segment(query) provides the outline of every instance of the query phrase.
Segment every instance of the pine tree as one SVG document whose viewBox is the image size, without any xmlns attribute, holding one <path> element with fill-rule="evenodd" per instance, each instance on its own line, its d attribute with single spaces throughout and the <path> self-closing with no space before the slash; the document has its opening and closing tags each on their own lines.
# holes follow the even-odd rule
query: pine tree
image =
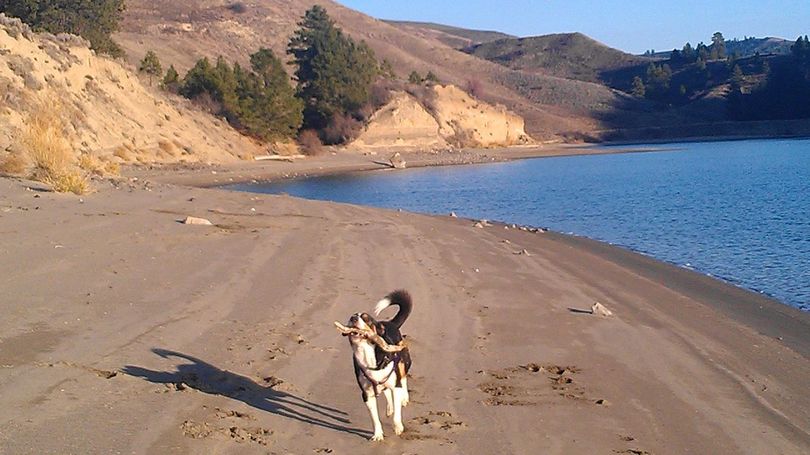
<svg viewBox="0 0 810 455">
<path fill-rule="evenodd" d="M 372 51 L 364 42 L 357 43 L 347 36 L 336 26 L 323 7 L 316 5 L 306 12 L 296 31 L 288 43 L 287 53 L 293 56 L 293 61 L 298 67 L 295 73 L 297 81 L 297 95 L 304 103 L 304 128 L 323 129 L 333 118 L 357 114 L 361 107 L 369 102 L 372 84 L 379 73 L 379 67 Z"/>
<path fill-rule="evenodd" d="M 437 75 L 431 71 L 429 71 L 425 77 L 425 81 L 427 82 L 434 83 L 439 83 L 440 81 Z"/>
<path fill-rule="evenodd" d="M 179 75 L 172 63 L 165 74 L 161 82 L 163 88 L 172 92 L 176 92 L 179 84 Z"/>
<path fill-rule="evenodd" d="M 396 73 L 391 62 L 386 59 L 384 59 L 381 64 L 380 68 L 380 72 L 382 76 L 392 80 L 396 79 Z"/>
<path fill-rule="evenodd" d="M 632 83 L 632 89 L 631 93 L 635 96 L 641 98 L 645 97 L 646 93 L 646 87 L 643 81 L 640 76 L 635 76 Z"/>
<path fill-rule="evenodd" d="M 296 135 L 302 124 L 303 102 L 298 99 L 281 62 L 271 50 L 263 48 L 250 56 L 251 69 L 244 69 L 237 62 L 232 68 L 222 56 L 218 58 L 216 64 L 212 66 L 208 58 L 200 59 L 186 75 L 180 88 L 180 94 L 191 99 L 203 100 L 203 104 L 210 103 L 207 107 L 215 114 L 224 116 L 230 124 L 244 133 L 262 141 L 288 140 Z"/>
<path fill-rule="evenodd" d="M 416 71 L 415 70 L 410 73 L 410 74 L 408 79 L 410 84 L 421 84 L 424 80 L 420 74 Z"/>
<path fill-rule="evenodd" d="M 726 57 L 726 49 L 725 40 L 721 32 L 715 32 L 712 37 L 712 43 L 710 47 L 710 55 L 711 59 L 722 59 Z"/>
<path fill-rule="evenodd" d="M 296 135 L 303 122 L 303 102 L 297 98 L 281 62 L 270 49 L 263 48 L 250 56 L 252 72 L 245 72 L 237 65 L 234 69 L 237 85 L 237 95 L 239 106 L 239 118 L 245 129 L 253 136 L 263 140 L 280 140 L 292 138 Z"/>
<path fill-rule="evenodd" d="M 151 86 L 153 78 L 158 75 L 162 74 L 162 66 L 160 62 L 158 57 L 154 51 L 149 50 L 144 57 L 140 62 L 138 71 L 147 74 L 149 78 L 150 87 Z"/>
<path fill-rule="evenodd" d="M 119 29 L 119 24 L 125 11 L 124 0 L 0 0 L 0 12 L 19 18 L 37 31 L 45 31 L 56 34 L 61 33 L 69 33 L 81 36 L 89 41 L 93 49 L 116 57 L 124 55 L 122 49 L 112 40 L 111 35 Z"/>
<path fill-rule="evenodd" d="M 647 92 L 656 96 L 663 96 L 669 90 L 672 73 L 670 66 L 666 64 L 660 66 L 652 63 L 647 67 L 646 77 Z"/>
<path fill-rule="evenodd" d="M 731 78 L 732 89 L 738 90 L 742 87 L 744 80 L 744 75 L 739 65 L 734 65 L 731 75 L 730 80 Z"/>
<path fill-rule="evenodd" d="M 695 51 L 688 41 L 684 46 L 681 52 L 682 59 L 687 63 L 691 63 L 696 60 L 697 56 Z"/>
</svg>

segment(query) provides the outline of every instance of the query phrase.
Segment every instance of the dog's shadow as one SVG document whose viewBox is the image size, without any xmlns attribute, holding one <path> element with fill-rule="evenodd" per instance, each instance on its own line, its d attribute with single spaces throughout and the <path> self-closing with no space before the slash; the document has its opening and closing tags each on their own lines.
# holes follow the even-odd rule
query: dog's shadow
<svg viewBox="0 0 810 455">
<path fill-rule="evenodd" d="M 350 422 L 346 413 L 340 410 L 312 402 L 292 394 L 261 385 L 249 378 L 232 372 L 220 369 L 204 361 L 190 355 L 168 350 L 155 348 L 151 351 L 164 358 L 172 357 L 185 360 L 192 363 L 181 363 L 176 366 L 176 371 L 155 371 L 136 366 L 128 365 L 120 369 L 122 373 L 135 377 L 139 377 L 156 384 L 173 384 L 179 387 L 186 386 L 207 394 L 218 395 L 241 401 L 257 409 L 287 418 L 337 431 L 368 437 L 371 433 L 360 429 L 347 426 Z"/>
</svg>

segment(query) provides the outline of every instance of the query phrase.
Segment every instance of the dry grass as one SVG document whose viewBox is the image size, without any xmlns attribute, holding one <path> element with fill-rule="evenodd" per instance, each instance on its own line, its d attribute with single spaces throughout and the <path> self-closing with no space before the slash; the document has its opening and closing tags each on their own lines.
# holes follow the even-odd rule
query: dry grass
<svg viewBox="0 0 810 455">
<path fill-rule="evenodd" d="M 123 161 L 128 162 L 132 161 L 132 157 L 130 153 L 130 151 L 126 146 L 122 145 L 118 147 L 117 147 L 113 153 L 113 155 L 122 159 Z"/>
<path fill-rule="evenodd" d="M 41 180 L 44 183 L 50 186 L 54 191 L 63 193 L 70 192 L 79 195 L 87 193 L 90 189 L 89 181 L 83 173 L 76 169 L 71 169 L 56 175 L 46 177 Z"/>
<path fill-rule="evenodd" d="M 101 176 L 105 175 L 104 174 L 104 163 L 99 159 L 93 155 L 87 153 L 83 153 L 79 158 L 79 167 L 83 170 L 89 173 Z"/>
<path fill-rule="evenodd" d="M 19 153 L 8 153 L 0 162 L 0 174 L 13 175 L 20 175 L 24 173 L 27 167 L 27 162 L 24 156 Z"/>
<path fill-rule="evenodd" d="M 21 137 L 21 145 L 33 167 L 31 178 L 49 185 L 57 192 L 71 192 L 77 194 L 83 194 L 89 190 L 89 183 L 83 171 L 76 167 L 72 150 L 70 144 L 65 136 L 61 105 L 52 98 L 45 98 L 29 115 L 26 122 L 26 126 Z"/>
<path fill-rule="evenodd" d="M 110 175 L 115 176 L 120 175 L 120 166 L 118 163 L 110 161 L 111 162 L 107 162 L 104 166 L 104 172 L 108 175 Z"/>
</svg>

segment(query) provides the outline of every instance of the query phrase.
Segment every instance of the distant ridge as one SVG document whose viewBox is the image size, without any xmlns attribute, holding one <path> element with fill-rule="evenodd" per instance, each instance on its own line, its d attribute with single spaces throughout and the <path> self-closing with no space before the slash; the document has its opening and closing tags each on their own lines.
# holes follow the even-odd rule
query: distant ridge
<svg viewBox="0 0 810 455">
<path fill-rule="evenodd" d="M 776 37 L 770 37 L 758 38 L 751 37 L 740 40 L 736 39 L 725 41 L 727 54 L 732 54 L 736 53 L 740 58 L 752 57 L 758 53 L 761 55 L 788 55 L 791 51 L 791 47 L 795 41 Z M 656 52 L 651 57 L 666 59 L 670 57 L 671 50 L 666 51 Z M 697 43 L 691 43 L 694 48 Z"/>
<path fill-rule="evenodd" d="M 562 33 L 531 37 L 502 39 L 472 46 L 463 50 L 473 55 L 508 67 L 513 69 L 590 82 L 600 82 L 600 72 L 617 69 L 649 62 L 647 58 L 632 55 L 605 45 L 581 33 Z"/>
<path fill-rule="evenodd" d="M 403 21 L 385 20 L 384 22 L 397 27 L 414 31 L 418 31 L 427 34 L 449 46 L 458 49 L 502 39 L 515 38 L 515 36 L 496 31 L 482 30 L 474 30 L 428 22 Z"/>
</svg>

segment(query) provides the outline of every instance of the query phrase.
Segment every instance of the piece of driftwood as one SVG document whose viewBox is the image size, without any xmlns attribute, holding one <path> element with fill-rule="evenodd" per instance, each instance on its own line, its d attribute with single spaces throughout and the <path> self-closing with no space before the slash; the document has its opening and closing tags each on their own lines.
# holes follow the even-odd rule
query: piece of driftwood
<svg viewBox="0 0 810 455">
<path fill-rule="evenodd" d="M 305 155 L 298 154 L 300 155 L 272 155 L 258 156 L 254 157 L 254 161 L 264 161 L 268 160 L 275 161 L 286 161 L 291 162 L 297 159 L 301 159 L 305 158 Z"/>
<path fill-rule="evenodd" d="M 348 327 L 336 321 L 334 323 L 338 331 L 345 335 L 354 334 L 366 337 L 368 339 L 376 344 L 382 349 L 387 352 L 399 352 L 406 348 L 405 344 L 392 345 L 388 344 L 384 339 L 371 330 L 362 330 L 358 328 Z"/>
</svg>

